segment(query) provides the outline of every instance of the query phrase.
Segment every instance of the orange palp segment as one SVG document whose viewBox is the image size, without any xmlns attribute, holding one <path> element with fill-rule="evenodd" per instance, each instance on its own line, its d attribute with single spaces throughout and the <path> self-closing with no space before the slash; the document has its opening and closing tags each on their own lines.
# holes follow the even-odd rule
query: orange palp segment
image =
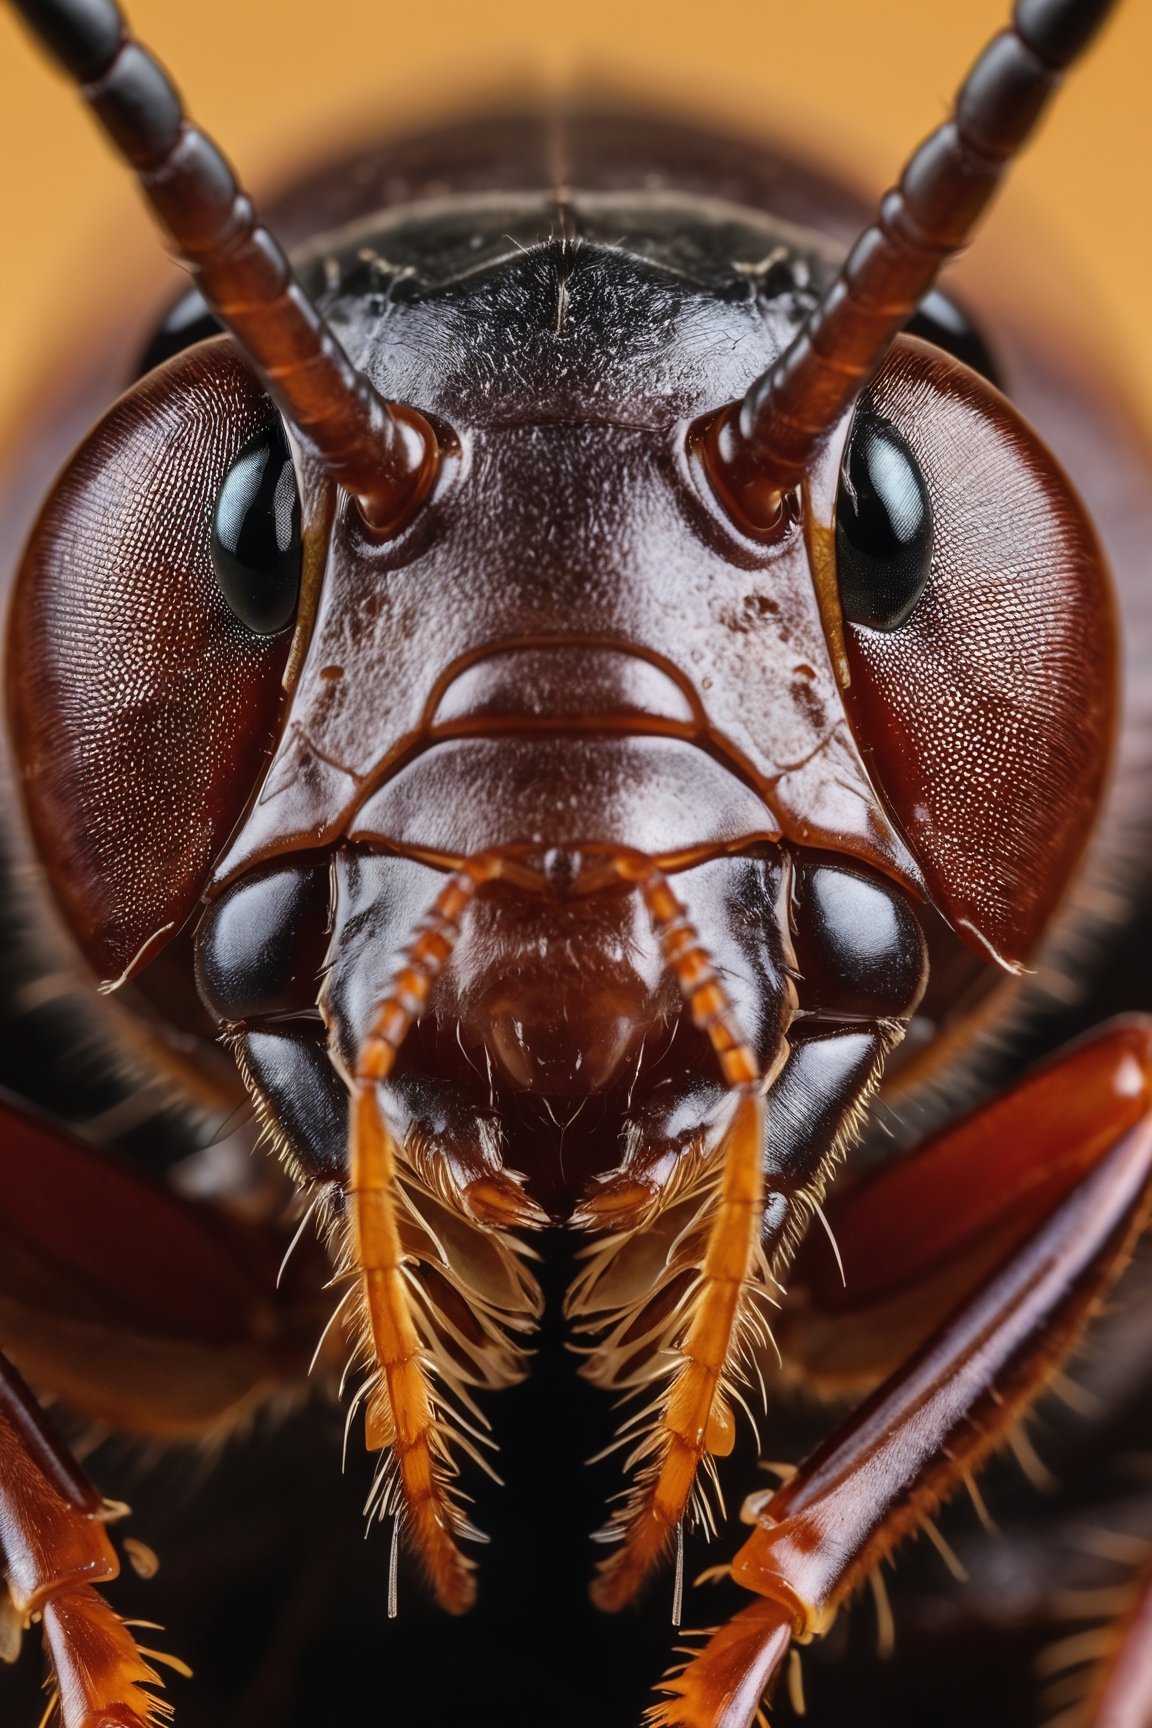
<svg viewBox="0 0 1152 1728">
<path fill-rule="evenodd" d="M 655 1283 L 638 1300 L 611 1314 L 610 1332 L 593 1351 L 584 1370 L 586 1376 L 607 1386 L 665 1385 L 654 1401 L 650 1425 L 640 1431 L 628 1462 L 638 1473 L 618 1519 L 605 1535 L 621 1544 L 601 1563 L 592 1594 L 599 1607 L 617 1610 L 633 1597 L 651 1569 L 669 1551 L 677 1526 L 691 1508 L 708 1517 L 696 1489 L 698 1471 L 707 1455 L 727 1455 L 733 1443 L 731 1384 L 749 1322 L 758 1265 L 761 1217 L 764 1101 L 758 1093 L 740 1092 L 720 1142 L 683 1195 L 683 1209 L 693 1221 L 672 1245 Z M 599 1244 L 569 1297 L 569 1313 L 594 1312 L 612 1292 L 612 1263 L 622 1243 L 618 1235 Z M 686 1289 L 667 1316 L 660 1317 L 660 1297 L 686 1278 Z M 627 1363 L 645 1345 L 640 1367 L 630 1375 Z M 644 1320 L 650 1310 L 655 1315 L 644 1339 Z"/>
<path fill-rule="evenodd" d="M 380 1371 L 368 1397 L 365 1420 L 366 1441 L 371 1451 L 390 1448 L 398 1474 L 404 1517 L 410 1535 L 423 1560 L 438 1601 L 451 1612 L 465 1612 L 475 1597 L 474 1564 L 461 1553 L 456 1539 L 462 1517 L 444 1479 L 447 1464 L 430 1374 L 414 1316 L 397 1213 L 397 1164 L 395 1143 L 381 1117 L 375 1085 L 361 1085 L 354 1100 L 350 1186 L 352 1229 L 351 1249 L 361 1282 L 372 1356 Z"/>
<path fill-rule="evenodd" d="M 375 1082 L 361 1082 L 354 1098 L 349 1218 L 343 1265 L 358 1292 L 361 1354 L 371 1373 L 362 1394 L 368 1450 L 388 1453 L 367 1504 L 372 1517 L 395 1513 L 422 1559 L 439 1602 L 452 1612 L 464 1612 L 474 1597 L 473 1563 L 460 1553 L 459 1539 L 479 1536 L 464 1514 L 457 1482 L 461 1453 L 492 1475 L 484 1449 L 490 1446 L 487 1420 L 472 1395 L 476 1389 L 496 1390 L 522 1379 L 528 1357 L 519 1336 L 534 1330 L 541 1308 L 540 1290 L 526 1265 L 524 1247 L 502 1227 L 477 1225 L 465 1210 L 462 1198 L 434 1192 L 424 1184 L 384 1119 Z"/>
<path fill-rule="evenodd" d="M 748 1345 L 764 1333 L 759 1308 L 769 1273 L 761 1249 L 765 1101 L 757 1065 L 725 990 L 687 915 L 665 878 L 649 861 L 620 856 L 612 861 L 620 876 L 636 881 L 695 1025 L 708 1036 L 732 1095 L 731 1113 L 667 1191 L 657 1219 L 642 1218 L 595 1245 L 569 1294 L 565 1307 L 584 1333 L 598 1336 L 582 1372 L 609 1389 L 648 1391 L 651 1401 L 622 1431 L 633 1440 L 626 1465 L 635 1483 L 602 1539 L 619 1544 L 600 1566 L 591 1592 L 598 1606 L 612 1611 L 626 1605 L 671 1545 L 678 1525 L 689 1513 L 711 1528 L 715 1522 L 699 1479 L 701 1465 L 730 1452 L 734 1442 L 733 1401 Z M 603 1222 L 592 1207 L 580 1220 L 590 1227 Z M 629 1267 L 650 1257 L 653 1263 L 638 1277 Z"/>
<path fill-rule="evenodd" d="M 498 854 L 473 858 L 449 880 L 423 922 L 359 1053 L 352 1101 L 348 1225 L 341 1266 L 357 1294 L 361 1356 L 371 1372 L 358 1397 L 365 1403 L 365 1438 L 370 1451 L 388 1453 L 368 1500 L 370 1516 L 396 1515 L 422 1560 L 439 1604 L 454 1614 L 467 1610 L 475 1596 L 474 1563 L 460 1551 L 461 1538 L 480 1539 L 465 1515 L 457 1482 L 461 1452 L 492 1474 L 482 1448 L 489 1445 L 487 1421 L 472 1397 L 473 1389 L 506 1387 L 524 1376 L 526 1353 L 517 1336 L 533 1330 L 541 1309 L 540 1289 L 524 1264 L 525 1249 L 493 1215 L 501 1204 L 518 1225 L 544 1221 L 518 1194 L 515 1183 L 490 1183 L 486 1197 L 492 1222 L 475 1222 L 465 1193 L 434 1192 L 384 1120 L 379 1089 L 455 943 L 462 916 L 477 889 L 505 869 Z"/>
</svg>

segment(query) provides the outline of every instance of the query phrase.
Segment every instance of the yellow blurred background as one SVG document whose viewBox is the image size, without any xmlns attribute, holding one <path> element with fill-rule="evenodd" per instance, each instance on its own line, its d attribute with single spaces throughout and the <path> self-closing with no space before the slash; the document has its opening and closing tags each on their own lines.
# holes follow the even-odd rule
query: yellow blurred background
<svg viewBox="0 0 1152 1728">
<path fill-rule="evenodd" d="M 867 188 L 881 190 L 915 142 L 939 121 L 976 50 L 1005 21 L 1009 0 L 736 0 L 710 6 L 667 0 L 586 0 L 564 7 L 535 0 L 445 0 L 419 7 L 380 0 L 135 0 L 129 9 L 137 32 L 169 64 L 196 118 L 219 138 L 250 184 L 275 185 L 309 157 L 378 128 L 431 119 L 488 90 L 530 92 L 584 84 L 638 94 L 743 128 L 802 141 L 827 163 L 840 163 Z M 71 92 L 44 65 L 6 11 L 0 18 L 0 155 L 5 243 L 0 306 L 0 369 L 4 420 L 59 356 L 59 344 L 114 287 L 154 299 L 163 271 L 125 175 L 114 167 Z M 1152 62 L 1152 0 L 1128 0 L 1087 63 L 1077 71 L 992 221 L 1003 235 L 1029 231 L 1059 291 L 1102 326 L 1137 399 L 1152 402 L 1152 119 L 1147 102 Z"/>
</svg>

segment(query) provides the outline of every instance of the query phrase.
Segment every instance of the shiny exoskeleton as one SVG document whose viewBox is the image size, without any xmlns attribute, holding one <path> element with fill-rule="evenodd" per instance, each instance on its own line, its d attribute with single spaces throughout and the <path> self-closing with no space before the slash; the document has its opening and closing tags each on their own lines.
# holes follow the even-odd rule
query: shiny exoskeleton
<svg viewBox="0 0 1152 1728">
<path fill-rule="evenodd" d="M 1057 989 L 1061 962 L 1115 904 L 1142 817 L 1139 695 L 1118 701 L 1118 662 L 1144 607 L 1148 458 L 1117 407 L 1023 330 L 978 328 L 935 277 L 961 247 L 1052 94 L 1109 9 L 1097 0 L 1023 0 L 875 215 L 809 170 L 698 131 L 620 115 L 506 116 L 383 147 L 317 174 L 273 212 L 292 262 L 110 0 L 15 0 L 131 166 L 194 286 L 141 348 L 137 371 L 60 472 L 15 561 L 6 668 L 12 763 L 8 966 L 14 1039 L 0 1223 L 0 1547 L 3 1654 L 40 1618 L 63 1728 L 147 1728 L 165 1713 L 154 1660 L 102 1593 L 120 1566 L 107 1502 L 68 1449 L 89 1430 L 211 1442 L 315 1379 L 339 1393 L 377 1466 L 365 1510 L 392 1533 L 367 1551 L 379 1613 L 401 1618 L 310 1672 L 295 1625 L 355 1596 L 345 1556 L 322 1587 L 303 1538 L 330 1434 L 264 1439 L 298 1474 L 239 1562 L 284 1621 L 243 1685 L 220 1669 L 172 1694 L 178 1720 L 335 1722 L 374 1704 L 395 1720 L 634 1720 L 656 1626 L 603 1630 L 671 1559 L 673 1614 L 720 1622 L 649 1708 L 662 1728 L 741 1728 L 800 1693 L 797 1647 L 826 1635 L 816 1720 L 1017 1721 L 1039 1705 L 1026 1647 L 1066 1615 L 1103 1626 L 1071 1651 L 1091 1728 L 1152 1721 L 1139 1508 L 1095 1575 L 1019 1541 L 1007 1582 L 911 1611 L 905 1694 L 846 1644 L 841 1605 L 867 1581 L 888 1618 L 881 1566 L 903 1540 L 937 1511 L 1005 1446 L 1028 1456 L 1024 1425 L 1125 1265 L 1152 1205 L 1152 1031 L 1140 1016 L 1110 1021 L 1015 1081 L 987 1038 Z M 718 1614 L 683 1605 L 685 1546 L 725 1524 L 724 1496 L 759 1487 L 749 1450 L 757 1421 L 769 1457 L 818 1444 L 779 1487 L 751 1494 Z M 599 1448 L 611 1500 L 589 1608 L 581 1606 L 576 1457 Z M 236 1459 L 217 1490 L 221 1519 L 251 1518 Z M 1143 1399 L 1138 1325 L 1108 1345 Z M 205 1593 L 187 1578 L 173 1593 L 172 1646 Z M 1091 1438 L 1098 1490 L 1119 1444 L 1098 1421 Z M 507 1498 L 490 1487 L 495 1432 L 509 1458 Z M 581 1403 L 561 1328 L 596 1403 Z M 976 1674 L 992 1626 L 1007 1648 Z"/>
</svg>

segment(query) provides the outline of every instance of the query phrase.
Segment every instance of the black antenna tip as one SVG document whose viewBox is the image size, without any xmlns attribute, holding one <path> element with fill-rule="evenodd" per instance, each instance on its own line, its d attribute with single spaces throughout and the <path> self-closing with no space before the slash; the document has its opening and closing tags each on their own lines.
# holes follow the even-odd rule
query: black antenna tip
<svg viewBox="0 0 1152 1728">
<path fill-rule="evenodd" d="M 1087 47 L 1114 7 L 1115 0 L 1016 0 L 1013 23 L 1018 34 L 1037 56 L 1055 69 L 1062 70 L 1071 64 Z"/>
<path fill-rule="evenodd" d="M 13 0 L 14 7 L 45 47 L 72 77 L 81 83 L 89 83 L 101 77 L 113 60 L 125 33 L 123 18 L 114 0 Z"/>
</svg>

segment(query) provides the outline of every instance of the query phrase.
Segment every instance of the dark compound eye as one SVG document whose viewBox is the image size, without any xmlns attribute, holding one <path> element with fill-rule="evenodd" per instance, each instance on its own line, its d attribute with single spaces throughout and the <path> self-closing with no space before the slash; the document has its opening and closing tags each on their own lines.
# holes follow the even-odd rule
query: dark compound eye
<svg viewBox="0 0 1152 1728">
<path fill-rule="evenodd" d="M 837 570 L 842 609 L 847 620 L 877 630 L 894 631 L 909 618 L 931 572 L 933 541 L 931 507 L 924 481 L 910 449 L 895 427 L 864 404 L 857 410 L 842 470 L 837 505 Z"/>
<path fill-rule="evenodd" d="M 1000 370 L 983 337 L 962 308 L 938 289 L 932 289 L 922 300 L 916 312 L 904 327 L 908 334 L 933 343 L 996 385 L 1002 387 Z"/>
<path fill-rule="evenodd" d="M 301 567 L 301 517 L 294 468 L 282 428 L 278 421 L 251 441 L 232 464 L 216 501 L 211 534 L 212 560 L 223 595 L 234 614 L 256 635 L 274 635 L 292 622 L 297 608 Z"/>
<path fill-rule="evenodd" d="M 223 327 L 210 310 L 200 291 L 192 287 L 170 309 L 151 337 L 138 362 L 135 377 L 140 378 L 165 361 L 200 341 L 223 333 Z"/>
</svg>

